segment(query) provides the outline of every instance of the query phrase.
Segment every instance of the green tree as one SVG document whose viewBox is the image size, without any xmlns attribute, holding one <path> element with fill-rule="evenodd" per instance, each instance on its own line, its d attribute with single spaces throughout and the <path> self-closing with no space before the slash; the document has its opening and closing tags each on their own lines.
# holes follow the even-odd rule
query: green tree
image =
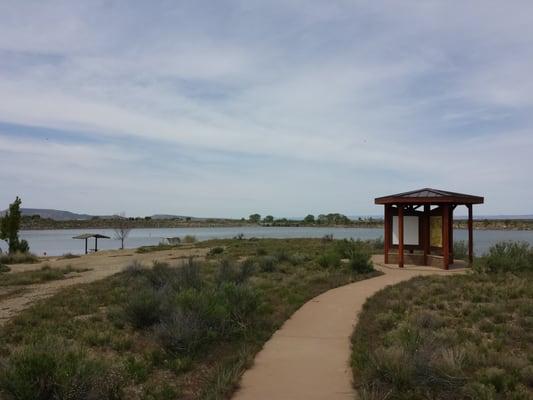
<svg viewBox="0 0 533 400">
<path fill-rule="evenodd" d="M 261 215 L 256 213 L 255 214 L 251 214 L 249 217 L 249 221 L 253 223 L 259 223 L 261 219 Z"/>
<path fill-rule="evenodd" d="M 306 223 L 313 224 L 315 222 L 315 218 L 314 215 L 308 214 L 310 215 L 308 215 L 304 218 L 304 222 Z"/>
<path fill-rule="evenodd" d="M 263 222 L 268 223 L 272 223 L 274 221 L 274 217 L 271 215 L 267 215 L 263 220 Z"/>
<path fill-rule="evenodd" d="M 15 201 L 9 205 L 9 208 L 5 215 L 0 222 L 0 239 L 7 241 L 8 245 L 9 253 L 20 252 L 29 252 L 29 246 L 27 240 L 19 240 L 18 233 L 20 229 L 21 215 L 20 209 L 21 199 L 17 196 Z"/>
</svg>

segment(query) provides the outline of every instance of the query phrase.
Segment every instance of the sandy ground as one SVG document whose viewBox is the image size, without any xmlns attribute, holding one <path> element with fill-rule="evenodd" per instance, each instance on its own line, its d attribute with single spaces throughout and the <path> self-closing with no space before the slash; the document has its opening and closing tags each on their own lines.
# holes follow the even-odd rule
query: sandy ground
<svg viewBox="0 0 533 400">
<path fill-rule="evenodd" d="M 337 400 L 355 399 L 357 396 L 352 386 L 352 374 L 349 362 L 351 350 L 350 338 L 357 320 L 357 316 L 367 298 L 386 286 L 398 283 L 419 275 L 464 273 L 464 269 L 454 268 L 449 271 L 444 271 L 436 268 L 407 266 L 403 270 L 391 265 L 383 265 L 383 256 L 374 256 L 374 262 L 377 269 L 385 273 L 382 276 L 354 283 L 328 291 L 306 303 L 277 331 L 255 358 L 254 365 L 243 375 L 239 389 L 234 396 L 233 400 L 308 400 L 312 399 L 329 400 Z"/>
<path fill-rule="evenodd" d="M 185 245 L 176 250 L 160 251 L 142 254 L 137 254 L 134 249 L 106 251 L 95 253 L 72 259 L 63 259 L 56 257 L 51 257 L 39 263 L 11 265 L 11 273 L 16 272 L 35 270 L 39 269 L 44 265 L 48 265 L 52 268 L 62 268 L 69 265 L 77 269 L 88 268 L 92 270 L 79 273 L 72 273 L 66 279 L 25 286 L 0 287 L 0 326 L 12 317 L 37 301 L 49 297 L 62 289 L 73 285 L 92 282 L 109 276 L 119 272 L 125 267 L 135 260 L 148 265 L 155 261 L 163 261 L 174 263 L 192 256 L 197 257 L 204 257 L 209 249 L 205 248 L 200 249 Z"/>
</svg>

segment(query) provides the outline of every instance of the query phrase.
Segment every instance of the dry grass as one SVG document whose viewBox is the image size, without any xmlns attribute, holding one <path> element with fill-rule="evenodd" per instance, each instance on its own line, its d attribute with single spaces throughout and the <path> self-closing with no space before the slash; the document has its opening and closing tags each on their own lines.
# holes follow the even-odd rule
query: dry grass
<svg viewBox="0 0 533 400">
<path fill-rule="evenodd" d="M 55 280 L 65 279 L 68 274 L 88 271 L 90 269 L 84 269 L 74 268 L 69 265 L 63 268 L 52 268 L 46 265 L 37 270 L 7 273 L 2 274 L 2 278 L 0 281 L 0 286 L 20 286 L 34 284 L 43 283 Z"/>
<path fill-rule="evenodd" d="M 233 390 L 244 369 L 276 329 L 298 308 L 309 299 L 331 288 L 375 275 L 377 273 L 356 274 L 346 266 L 324 269 L 316 263 L 317 256 L 330 249 L 336 242 L 324 245 L 318 240 L 228 240 L 195 243 L 196 247 L 224 247 L 223 253 L 213 251 L 206 262 L 169 265 L 157 264 L 151 269 L 139 264 L 132 265 L 124 272 L 101 281 L 70 288 L 22 312 L 0 330 L 0 365 L 6 365 L 11 376 L 18 376 L 15 368 L 20 352 L 33 351 L 44 339 L 69 343 L 67 352 L 82 351 L 75 368 L 94 365 L 93 360 L 105 360 L 104 370 L 113 372 L 112 394 L 125 399 L 224 399 Z M 39 371 L 31 371 L 30 380 L 40 380 Z M 49 379 L 67 385 L 60 374 Z M 265 256 L 271 259 L 266 268 L 262 267 Z M 25 375 L 19 382 L 30 379 Z M 4 393 L 10 388 L 3 386 Z"/>
<path fill-rule="evenodd" d="M 464 276 L 417 278 L 383 290 L 367 301 L 352 338 L 353 346 L 352 364 L 355 384 L 363 399 L 533 399 L 533 276 L 529 273 L 517 274 L 471 274 Z"/>
</svg>

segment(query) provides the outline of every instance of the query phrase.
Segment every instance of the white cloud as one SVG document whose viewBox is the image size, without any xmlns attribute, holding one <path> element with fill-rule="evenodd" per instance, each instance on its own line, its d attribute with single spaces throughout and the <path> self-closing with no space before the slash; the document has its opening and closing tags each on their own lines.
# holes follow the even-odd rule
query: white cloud
<svg viewBox="0 0 533 400">
<path fill-rule="evenodd" d="M 448 2 L 299 2 L 230 2 L 224 5 L 199 2 L 183 3 L 90 2 L 58 1 L 50 3 L 12 1 L 0 4 L 0 65 L 0 122 L 60 129 L 73 140 L 83 135 L 109 144 L 103 147 L 83 141 L 70 144 L 53 137 L 45 145 L 14 137 L 13 132 L 0 133 L 0 170 L 9 172 L 0 179 L 14 191 L 29 191 L 33 205 L 58 201 L 45 187 L 37 197 L 32 188 L 32 174 L 67 191 L 70 184 L 78 187 L 82 203 L 94 208 L 97 194 L 116 188 L 128 195 L 125 205 L 138 212 L 148 212 L 149 192 L 158 192 L 160 207 L 173 212 L 210 214 L 226 203 L 219 213 L 240 214 L 248 205 L 294 216 L 298 205 L 304 208 L 336 208 L 352 214 L 372 211 L 372 195 L 430 185 L 499 197 L 498 193 L 520 191 L 516 184 L 531 164 L 528 154 L 533 120 L 527 111 L 533 103 L 529 72 L 533 64 L 533 52 L 528 42 L 533 30 L 527 22 L 533 7 L 525 1 L 503 9 L 499 3 L 475 2 L 463 8 Z M 502 200 L 486 209 L 501 212 L 531 212 L 525 199 L 507 211 Z M 192 167 L 188 160 L 172 157 L 189 151 L 197 160 Z M 86 177 L 78 184 L 65 170 Z M 100 212 L 113 204 L 99 199 Z M 169 181 L 185 182 L 179 191 Z M 150 155 L 138 150 L 150 143 Z M 328 188 L 333 196 L 325 196 L 321 188 Z M 3 203 L 12 193 L 0 196 Z"/>
</svg>

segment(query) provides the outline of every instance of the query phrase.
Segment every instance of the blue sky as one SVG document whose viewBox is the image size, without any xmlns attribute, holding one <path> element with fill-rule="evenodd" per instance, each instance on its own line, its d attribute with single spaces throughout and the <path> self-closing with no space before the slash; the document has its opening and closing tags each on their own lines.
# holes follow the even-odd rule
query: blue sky
<svg viewBox="0 0 533 400">
<path fill-rule="evenodd" d="M 427 186 L 486 196 L 486 203 L 477 210 L 483 214 L 531 214 L 533 151 L 533 4 L 529 1 L 278 1 L 7 1 L 0 4 L 0 204 L 7 205 L 18 194 L 26 207 L 53 208 L 92 213 L 126 212 L 129 216 L 168 213 L 203 216 L 246 216 L 253 212 L 283 216 L 299 216 L 307 213 L 340 212 L 351 215 L 381 213 L 381 209 L 373 205 L 373 197 Z"/>
</svg>

